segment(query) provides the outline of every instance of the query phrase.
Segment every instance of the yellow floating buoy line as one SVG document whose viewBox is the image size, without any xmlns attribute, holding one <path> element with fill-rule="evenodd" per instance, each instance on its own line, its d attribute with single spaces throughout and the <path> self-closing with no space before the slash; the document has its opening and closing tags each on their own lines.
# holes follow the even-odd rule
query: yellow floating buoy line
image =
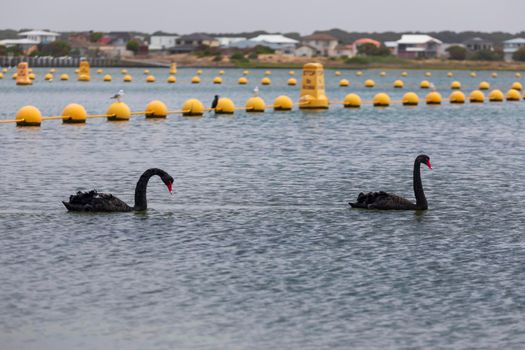
<svg viewBox="0 0 525 350">
<path fill-rule="evenodd" d="M 393 104 L 401 104 L 405 106 L 418 106 L 420 97 L 414 92 L 406 92 L 401 101 L 392 101 L 387 93 L 382 92 L 375 95 L 372 101 L 363 101 L 359 95 L 352 93 L 345 96 L 342 102 L 329 101 L 322 90 L 318 94 L 314 94 L 314 89 L 306 89 L 298 103 L 294 103 L 290 97 L 283 95 L 277 97 L 272 105 L 266 105 L 265 101 L 259 96 L 250 97 L 246 102 L 245 107 L 236 107 L 231 99 L 223 97 L 219 99 L 216 108 L 205 108 L 202 102 L 197 99 L 188 99 L 179 110 L 169 110 L 165 103 L 159 100 L 154 100 L 148 103 L 143 111 L 132 112 L 126 103 L 118 101 L 111 104 L 104 114 L 95 114 L 89 115 L 82 105 L 75 103 L 68 104 L 63 110 L 61 115 L 44 117 L 38 108 L 28 105 L 19 109 L 14 119 L 6 120 L 0 120 L 0 123 L 14 123 L 18 126 L 40 126 L 43 121 L 52 120 L 62 120 L 64 124 L 73 123 L 86 123 L 87 119 L 98 118 L 105 118 L 109 121 L 128 121 L 132 116 L 143 115 L 147 118 L 164 118 L 172 114 L 180 114 L 184 116 L 203 116 L 205 112 L 212 111 L 218 114 L 232 114 L 239 109 L 248 112 L 265 112 L 267 108 L 277 111 L 291 111 L 296 104 L 301 109 L 326 109 L 331 105 L 342 105 L 346 108 L 359 108 L 365 104 L 381 107 L 387 107 Z M 500 90 L 494 89 L 489 94 L 487 99 L 491 102 L 518 101 L 522 99 L 520 92 L 515 89 L 510 89 L 505 96 Z M 444 99 L 438 91 L 431 91 L 425 97 L 426 105 L 441 105 Z M 463 104 L 467 99 L 463 92 L 456 90 L 451 93 L 447 101 L 452 104 Z M 475 90 L 470 93 L 468 100 L 472 103 L 484 103 L 486 98 L 481 90 Z"/>
</svg>

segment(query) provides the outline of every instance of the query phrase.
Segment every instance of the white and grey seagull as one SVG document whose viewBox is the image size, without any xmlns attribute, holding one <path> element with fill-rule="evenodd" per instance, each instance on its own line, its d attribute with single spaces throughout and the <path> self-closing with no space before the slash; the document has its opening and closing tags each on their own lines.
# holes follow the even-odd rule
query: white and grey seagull
<svg viewBox="0 0 525 350">
<path fill-rule="evenodd" d="M 121 99 L 125 94 L 123 90 L 119 90 L 114 96 L 110 97 L 110 99 L 114 99 L 118 102 L 121 102 Z"/>
</svg>

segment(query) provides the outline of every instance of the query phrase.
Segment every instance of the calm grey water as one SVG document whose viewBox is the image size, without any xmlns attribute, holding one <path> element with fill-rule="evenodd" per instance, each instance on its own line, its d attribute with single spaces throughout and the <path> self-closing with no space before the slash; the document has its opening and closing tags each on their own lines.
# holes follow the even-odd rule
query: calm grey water
<svg viewBox="0 0 525 350">
<path fill-rule="evenodd" d="M 345 109 L 335 106 L 328 111 L 251 114 L 240 112 L 233 116 L 193 118 L 170 116 L 167 120 L 149 121 L 138 115 L 129 122 L 111 123 L 99 118 L 79 127 L 49 120 L 40 128 L 17 128 L 11 124 L 0 124 L 0 349 L 303 349 L 392 348 L 521 349 L 525 347 L 525 208 L 525 102 L 433 106 Z M 12 118 L 24 104 L 34 104 L 46 115 L 56 115 L 70 102 L 82 103 L 90 113 L 105 113 L 111 95 L 123 87 L 126 101 L 133 110 L 142 110 L 151 99 L 161 99 L 175 110 L 190 96 L 209 104 L 216 93 L 232 98 L 241 107 L 264 72 L 252 70 L 249 87 L 235 84 L 242 71 L 227 70 L 222 87 L 210 84 L 217 70 L 205 70 L 201 86 L 189 85 L 195 70 L 179 70 L 177 85 L 164 84 L 168 69 L 152 70 L 159 82 L 147 85 L 141 70 L 130 70 L 136 81 L 124 85 L 119 70 L 109 70 L 115 82 L 42 82 L 44 69 L 36 70 L 41 80 L 31 87 L 16 87 L 11 79 L 0 80 L 0 119 Z M 148 191 L 150 209 L 145 213 L 92 215 L 68 213 L 60 202 L 74 192 L 96 188 L 131 203 L 137 177 L 148 167 L 160 167 L 175 177 L 175 195 L 171 197 L 159 179 L 152 179 Z M 430 209 L 425 213 L 351 210 L 347 204 L 361 191 L 384 190 L 413 198 L 411 177 L 413 160 L 420 152 L 430 155 L 434 169 L 421 171 Z M 343 72 L 353 85 L 342 89 L 331 71 L 327 73 L 328 96 L 338 101 L 348 92 L 358 92 L 365 100 L 384 90 L 397 100 L 409 89 L 425 96 L 418 86 L 422 78 L 431 80 L 445 96 L 449 94 L 447 72 L 436 72 L 428 79 L 419 71 L 411 71 L 403 91 L 390 88 L 400 71 L 390 71 L 382 78 L 373 70 L 358 78 L 352 71 Z M 481 71 L 475 79 L 460 71 L 456 77 L 468 93 L 484 79 L 505 92 L 515 80 L 513 72 L 503 72 L 495 79 Z M 273 86 L 259 88 L 268 104 L 281 93 L 298 99 L 298 87 L 286 87 L 287 71 L 273 71 Z M 379 86 L 365 91 L 361 82 L 372 76 Z"/>
</svg>

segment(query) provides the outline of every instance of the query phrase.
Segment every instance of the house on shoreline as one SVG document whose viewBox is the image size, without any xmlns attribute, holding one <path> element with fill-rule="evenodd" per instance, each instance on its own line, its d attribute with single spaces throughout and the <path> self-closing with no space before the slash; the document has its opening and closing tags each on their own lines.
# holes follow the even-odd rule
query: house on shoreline
<svg viewBox="0 0 525 350">
<path fill-rule="evenodd" d="M 437 39 L 425 34 L 403 34 L 400 40 L 397 41 L 397 53 L 398 57 L 411 59 L 420 58 L 436 58 L 441 51 L 441 47 L 443 42 Z"/>
<path fill-rule="evenodd" d="M 525 46 L 525 38 L 515 38 L 513 39 L 507 40 L 503 42 L 504 61 L 505 60 L 506 62 L 510 62 L 514 59 L 512 57 L 515 52 L 522 47 Z"/>
</svg>

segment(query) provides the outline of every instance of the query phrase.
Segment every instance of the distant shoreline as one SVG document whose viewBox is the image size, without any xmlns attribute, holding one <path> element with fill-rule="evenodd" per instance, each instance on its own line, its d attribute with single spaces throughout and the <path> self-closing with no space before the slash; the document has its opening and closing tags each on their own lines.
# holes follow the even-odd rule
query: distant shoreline
<svg viewBox="0 0 525 350">
<path fill-rule="evenodd" d="M 347 63 L 340 61 L 334 61 L 323 57 L 303 58 L 305 57 L 295 58 L 286 57 L 286 62 L 281 61 L 284 57 L 276 56 L 246 63 L 238 63 L 229 61 L 223 62 L 214 62 L 209 59 L 177 55 L 178 57 L 160 59 L 156 58 L 135 58 L 131 60 L 122 60 L 123 66 L 152 67 L 168 67 L 171 61 L 176 62 L 178 68 L 219 68 L 258 69 L 301 69 L 304 64 L 310 62 L 318 62 L 323 64 L 326 69 L 333 69 L 362 70 L 371 69 L 400 70 L 404 69 L 411 70 L 472 70 L 481 71 L 485 70 L 498 71 L 525 71 L 525 62 L 483 61 L 461 61 L 441 60 L 437 59 L 431 60 L 385 60 L 380 58 L 376 62 L 373 58 L 369 58 L 369 62 L 361 64 L 357 63 Z"/>
</svg>

